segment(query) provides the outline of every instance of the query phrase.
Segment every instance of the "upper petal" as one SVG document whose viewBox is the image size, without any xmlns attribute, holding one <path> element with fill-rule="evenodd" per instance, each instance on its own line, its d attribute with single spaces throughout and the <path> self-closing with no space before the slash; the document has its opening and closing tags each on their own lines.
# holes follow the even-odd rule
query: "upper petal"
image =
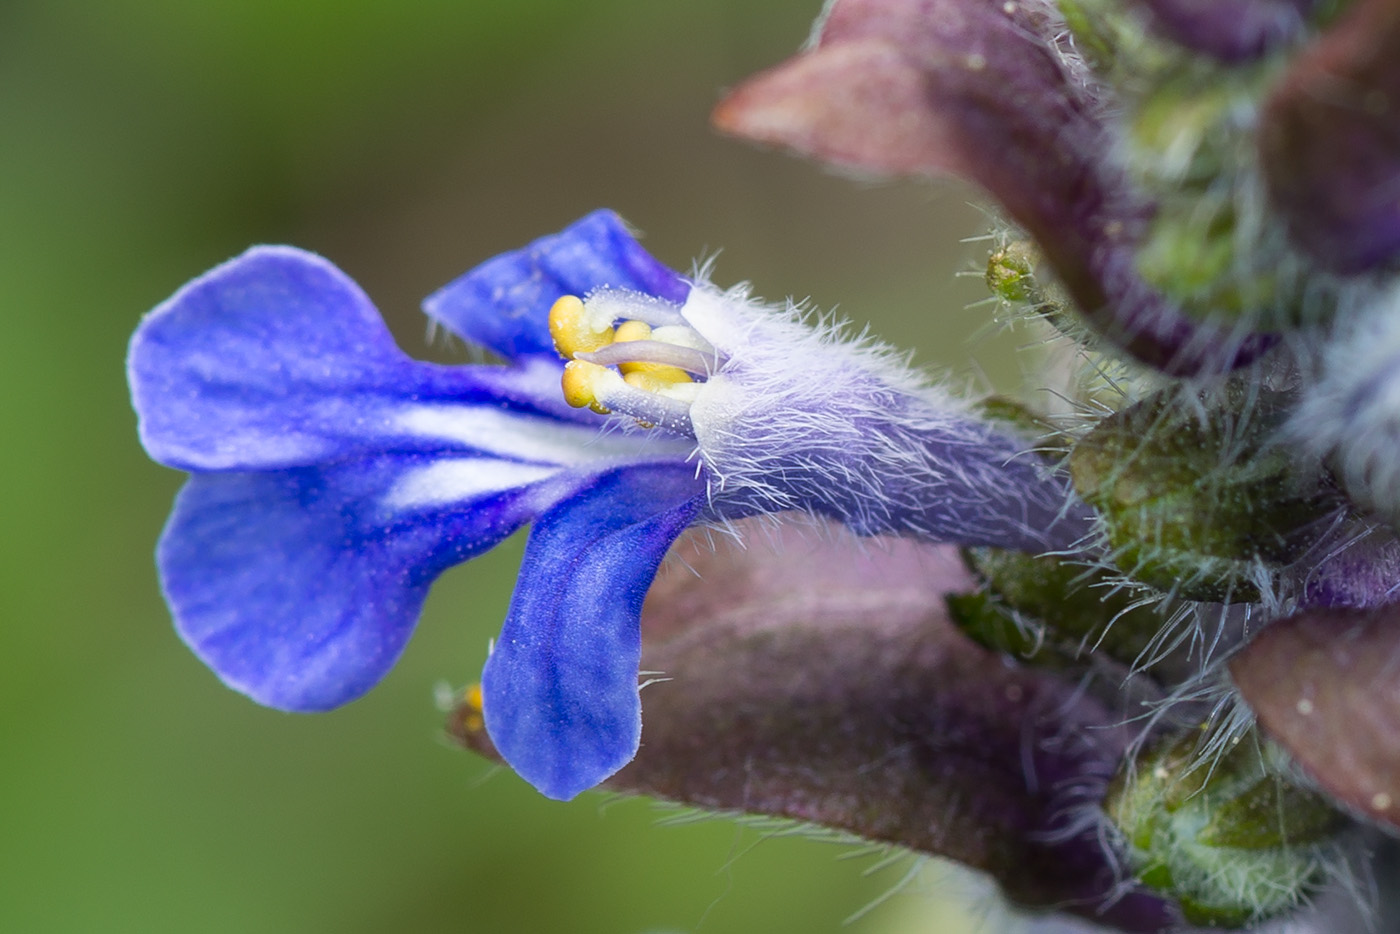
<svg viewBox="0 0 1400 934">
<path fill-rule="evenodd" d="M 228 685 L 271 707 L 302 711 L 329 709 L 358 697 L 381 679 L 398 657 L 416 621 L 429 584 L 444 569 L 490 548 L 579 481 L 556 469 L 481 458 L 439 459 L 399 454 L 334 466 L 269 472 L 196 474 L 180 493 L 156 553 L 165 595 L 182 638 Z"/>
<path fill-rule="evenodd" d="M 548 310 L 562 294 L 582 295 L 606 287 L 637 291 L 680 304 L 690 290 L 686 283 L 642 248 L 615 212 L 599 209 L 556 234 L 541 238 L 524 248 L 495 257 L 436 292 L 424 302 L 425 313 L 467 341 L 490 349 L 508 359 L 537 354 L 556 357 L 547 322 Z"/>
<path fill-rule="evenodd" d="M 567 800 L 607 778 L 633 758 L 641 735 L 638 672 L 640 653 L 639 617 L 643 598 L 668 547 L 701 509 L 704 486 L 691 469 L 679 465 L 624 469 L 597 477 L 590 485 L 539 518 L 531 532 L 511 608 L 482 675 L 485 723 L 496 747 L 516 772 L 549 797 Z"/>
<path fill-rule="evenodd" d="M 527 436 L 555 438 L 554 452 L 585 446 L 596 436 L 597 417 L 566 408 L 558 392 L 559 367 L 537 361 L 523 367 L 441 366 L 414 361 L 398 349 L 375 308 L 351 279 L 322 257 L 289 247 L 257 247 L 190 282 L 143 320 L 129 347 L 128 372 L 143 443 L 152 457 L 170 466 L 193 470 L 275 469 L 332 461 L 387 450 L 489 449 Z M 559 460 L 526 443 L 525 449 L 500 452 L 524 460 Z"/>
</svg>

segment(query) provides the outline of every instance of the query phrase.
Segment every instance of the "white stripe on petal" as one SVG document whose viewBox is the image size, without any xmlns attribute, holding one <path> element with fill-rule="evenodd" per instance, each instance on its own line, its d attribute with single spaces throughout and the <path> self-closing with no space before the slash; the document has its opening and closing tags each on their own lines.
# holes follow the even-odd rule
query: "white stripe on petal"
<svg viewBox="0 0 1400 934">
<path fill-rule="evenodd" d="M 645 436 L 602 432 L 596 427 L 563 423 L 555 420 L 478 406 L 418 405 L 403 410 L 394 420 L 395 429 L 417 436 L 450 440 L 499 457 L 561 465 L 580 465 L 604 459 L 627 458 L 666 452 L 666 448 L 657 445 L 655 440 Z M 689 453 L 690 444 L 685 443 L 675 449 L 683 456 Z"/>
<path fill-rule="evenodd" d="M 546 479 L 560 472 L 560 467 L 526 464 L 493 458 L 462 458 L 436 461 L 409 471 L 397 481 L 382 500 L 384 506 L 395 511 L 419 509 L 466 501 L 490 494 L 520 488 Z"/>
</svg>

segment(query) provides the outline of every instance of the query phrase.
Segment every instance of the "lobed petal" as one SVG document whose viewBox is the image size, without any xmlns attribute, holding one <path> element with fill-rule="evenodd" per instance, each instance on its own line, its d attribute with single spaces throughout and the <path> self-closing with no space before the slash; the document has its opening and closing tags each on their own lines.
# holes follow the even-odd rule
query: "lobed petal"
<svg viewBox="0 0 1400 934">
<path fill-rule="evenodd" d="M 458 463 L 477 466 L 431 484 L 415 478 L 447 462 L 418 455 L 388 455 L 336 466 L 253 473 L 196 474 L 181 491 L 156 551 L 164 592 L 183 640 L 231 687 L 268 706 L 295 711 L 326 710 L 357 698 L 381 679 L 398 658 L 417 619 L 430 582 L 443 570 L 490 548 L 572 488 L 574 482 L 557 470 L 476 458 Z"/>
<path fill-rule="evenodd" d="M 144 319 L 129 345 L 128 373 L 143 444 L 154 460 L 191 471 L 283 469 L 392 451 L 479 450 L 527 461 L 554 461 L 590 450 L 600 419 L 565 407 L 558 394 L 559 367 L 539 362 L 520 367 L 447 367 L 413 361 L 398 349 L 375 308 L 355 283 L 322 257 L 289 247 L 257 247 L 193 280 Z M 604 457 L 619 451 L 598 449 L 592 452 Z"/>
<path fill-rule="evenodd" d="M 462 338 L 511 359 L 534 355 L 558 358 L 548 331 L 547 313 L 555 300 L 566 294 L 582 296 L 600 288 L 617 288 L 640 292 L 680 304 L 689 292 L 688 284 L 644 250 L 619 217 L 611 211 L 599 209 L 556 234 L 541 238 L 524 248 L 495 257 L 442 288 L 424 301 L 425 313 Z"/>
<path fill-rule="evenodd" d="M 482 677 L 485 726 L 506 763 L 548 797 L 567 800 L 599 783 L 631 760 L 637 749 L 641 725 L 638 680 L 640 653 L 639 616 L 644 596 L 668 547 L 701 510 L 704 486 L 692 468 L 678 465 L 630 468 L 603 475 L 540 517 L 532 529 L 514 596 L 499 640 L 495 643 Z"/>
</svg>

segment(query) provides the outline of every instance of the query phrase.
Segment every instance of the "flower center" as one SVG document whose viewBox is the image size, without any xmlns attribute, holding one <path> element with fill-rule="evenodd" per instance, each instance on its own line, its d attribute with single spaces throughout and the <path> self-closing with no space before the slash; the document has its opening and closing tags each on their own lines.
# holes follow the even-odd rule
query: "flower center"
<svg viewBox="0 0 1400 934">
<path fill-rule="evenodd" d="M 587 407 L 602 414 L 617 412 L 633 417 L 643 428 L 659 427 L 694 437 L 689 411 L 703 382 L 723 365 L 723 356 L 689 324 L 674 305 L 637 293 L 601 290 L 586 301 L 567 294 L 556 301 L 549 314 L 549 327 L 556 349 L 567 361 L 561 382 L 565 399 L 572 407 Z"/>
</svg>

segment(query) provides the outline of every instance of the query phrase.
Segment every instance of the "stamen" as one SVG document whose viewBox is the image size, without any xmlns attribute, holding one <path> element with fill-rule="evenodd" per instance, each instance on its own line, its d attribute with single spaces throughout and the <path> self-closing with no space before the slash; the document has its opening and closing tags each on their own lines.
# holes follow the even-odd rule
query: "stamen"
<svg viewBox="0 0 1400 934">
<path fill-rule="evenodd" d="M 620 320 L 638 320 L 654 327 L 669 326 L 687 327 L 687 323 L 674 305 L 651 296 L 622 290 L 601 289 L 590 294 L 586 302 L 590 315 L 610 322 Z"/>
<path fill-rule="evenodd" d="M 587 407 L 603 415 L 617 411 L 632 417 L 644 428 L 658 427 L 693 435 L 689 412 L 701 389 L 691 376 L 705 378 L 718 371 L 723 361 L 710 344 L 689 326 L 673 306 L 652 297 L 605 289 L 591 295 L 586 302 L 574 296 L 560 297 L 550 311 L 549 324 L 557 351 L 568 360 L 561 380 L 565 400 L 574 407 Z"/>
<path fill-rule="evenodd" d="M 672 381 L 667 374 L 659 374 L 655 372 L 633 371 L 624 374 L 623 379 L 626 384 L 635 388 L 662 395 L 669 399 L 673 399 L 691 405 L 698 396 L 701 385 L 690 380 Z M 663 368 L 670 371 L 674 368 Z"/>
<path fill-rule="evenodd" d="M 611 370 L 604 369 L 616 382 L 609 380 L 598 395 L 605 404 L 634 418 L 643 427 L 657 427 L 694 437 L 694 431 L 690 416 L 690 400 L 683 401 L 657 391 L 638 388 L 627 381 L 646 378 L 643 374 L 631 374 L 625 379 Z M 698 388 L 698 384 L 688 383 L 684 386 Z"/>
<path fill-rule="evenodd" d="M 699 386 L 688 382 L 679 386 L 662 380 L 651 383 L 656 388 L 642 389 L 626 381 L 654 379 L 647 374 L 632 374 L 626 379 L 616 371 L 587 361 L 574 360 L 566 364 L 563 380 L 564 395 L 567 402 L 576 407 L 587 406 L 603 415 L 615 410 L 632 417 L 645 427 L 659 426 L 668 430 L 694 436 L 688 411 L 693 398 L 674 398 L 673 394 L 690 395 L 676 391 L 688 388 L 692 394 Z"/>
<path fill-rule="evenodd" d="M 610 318 L 601 318 L 595 314 L 576 296 L 566 295 L 559 298 L 551 308 L 548 318 L 550 333 L 557 351 L 567 359 L 579 353 L 597 350 L 613 342 L 614 334 Z"/>
<path fill-rule="evenodd" d="M 576 408 L 588 407 L 599 414 L 610 414 L 611 410 L 601 404 L 596 398 L 595 385 L 599 378 L 599 372 L 610 373 L 606 368 L 590 362 L 571 360 L 565 366 L 561 382 L 562 391 L 566 402 Z"/>
<path fill-rule="evenodd" d="M 623 340 L 619 337 L 617 342 L 591 352 L 576 354 L 575 358 L 589 361 L 602 365 L 616 365 L 625 373 L 633 369 L 640 370 L 644 366 L 674 369 L 702 376 L 708 375 L 716 369 L 716 360 L 691 348 L 655 340 Z M 617 330 L 621 335 L 624 325 Z"/>
</svg>

